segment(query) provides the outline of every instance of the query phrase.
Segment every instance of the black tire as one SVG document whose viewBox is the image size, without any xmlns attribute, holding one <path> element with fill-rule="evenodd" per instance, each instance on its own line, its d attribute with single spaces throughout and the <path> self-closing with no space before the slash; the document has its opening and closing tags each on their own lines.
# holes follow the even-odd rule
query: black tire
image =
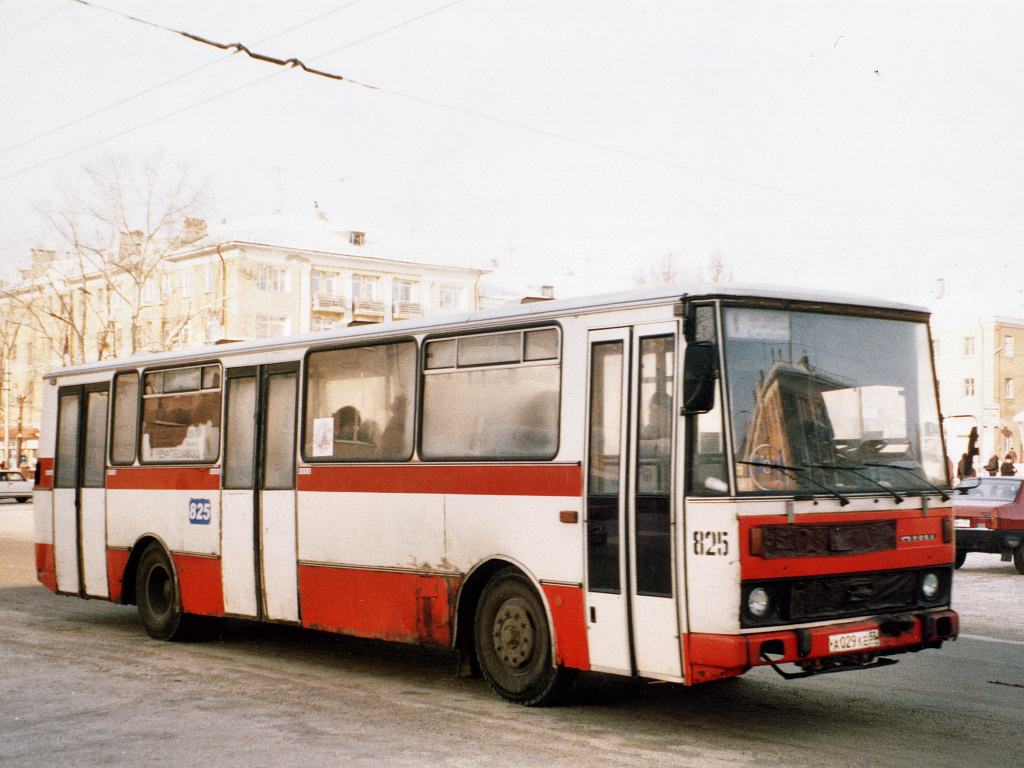
<svg viewBox="0 0 1024 768">
<path fill-rule="evenodd" d="M 966 559 L 967 551 L 958 549 L 956 551 L 954 564 L 956 569 L 958 569 L 962 567 Z"/>
<path fill-rule="evenodd" d="M 556 703 L 567 693 L 571 685 L 573 671 L 555 665 L 552 656 L 552 640 L 544 608 L 529 580 L 520 572 L 511 567 L 498 572 L 484 588 L 477 608 L 474 625 L 475 650 L 482 674 L 494 691 L 508 701 L 530 706 Z"/>
<path fill-rule="evenodd" d="M 159 544 L 150 544 L 141 557 L 136 575 L 136 598 L 138 611 L 146 632 L 155 639 L 173 641 L 184 640 L 191 637 L 198 617 L 183 613 L 174 566 L 164 549 Z"/>
<path fill-rule="evenodd" d="M 1013 556 L 1013 561 L 1015 568 L 1019 574 L 1024 575 L 1024 544 L 1023 544 L 1015 550 Z"/>
</svg>

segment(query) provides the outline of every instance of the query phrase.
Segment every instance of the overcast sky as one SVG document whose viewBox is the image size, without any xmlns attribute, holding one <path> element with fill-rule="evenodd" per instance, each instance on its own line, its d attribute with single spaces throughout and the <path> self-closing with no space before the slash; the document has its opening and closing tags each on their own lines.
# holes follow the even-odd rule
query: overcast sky
<svg viewBox="0 0 1024 768">
<path fill-rule="evenodd" d="M 1024 5 L 1012 2 L 828 2 L 460 0 L 311 0 L 304 2 L 145 0 L 104 0 L 97 7 L 66 0 L 0 0 L 0 254 L 20 246 L 31 207 L 51 195 L 56 180 L 102 151 L 163 152 L 209 177 L 214 196 L 210 219 L 241 219 L 282 211 L 312 214 L 314 202 L 339 226 L 400 238 L 447 260 L 485 266 L 493 259 L 532 282 L 572 284 L 576 290 L 624 287 L 660 258 L 673 253 L 679 269 L 703 267 L 717 251 L 736 280 L 806 286 L 911 299 L 928 291 L 939 276 L 951 286 L 1024 286 Z M 114 14 L 105 8 L 222 43 L 243 42 L 249 49 L 340 75 L 342 82 L 253 60 Z"/>
</svg>

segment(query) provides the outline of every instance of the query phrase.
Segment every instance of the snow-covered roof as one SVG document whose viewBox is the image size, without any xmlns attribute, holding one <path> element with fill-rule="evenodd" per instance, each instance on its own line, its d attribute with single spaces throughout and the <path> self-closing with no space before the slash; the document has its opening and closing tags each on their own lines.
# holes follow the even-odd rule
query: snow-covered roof
<svg viewBox="0 0 1024 768">
<path fill-rule="evenodd" d="M 190 250 L 234 243 L 240 243 L 266 246 L 284 250 L 315 252 L 412 263 L 421 265 L 465 267 L 454 263 L 444 254 L 425 254 L 414 247 L 391 237 L 384 243 L 373 235 L 354 228 L 347 228 L 322 216 L 285 213 L 276 213 L 272 215 L 228 222 L 208 227 L 206 234 L 189 245 Z M 352 237 L 357 232 L 362 238 Z"/>
</svg>

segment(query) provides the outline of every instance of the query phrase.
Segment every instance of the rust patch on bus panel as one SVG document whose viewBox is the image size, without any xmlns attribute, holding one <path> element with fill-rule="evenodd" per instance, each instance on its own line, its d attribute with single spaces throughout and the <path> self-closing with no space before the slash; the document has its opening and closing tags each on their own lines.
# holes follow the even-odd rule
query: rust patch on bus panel
<svg viewBox="0 0 1024 768">
<path fill-rule="evenodd" d="M 108 548 L 106 552 L 109 599 L 113 602 L 123 602 L 124 592 L 124 580 L 131 553 L 128 548 Z"/>
<path fill-rule="evenodd" d="M 368 638 L 449 648 L 451 642 L 453 608 L 460 578 L 450 575 L 414 573 L 300 564 L 299 572 L 302 624 L 308 628 Z"/>
<path fill-rule="evenodd" d="M 761 527 L 761 547 L 765 559 L 783 558 L 845 556 L 865 554 L 897 549 L 895 519 L 867 522 L 832 524 L 787 525 L 770 525 Z"/>
<path fill-rule="evenodd" d="M 57 593 L 57 587 L 54 544 L 36 543 L 35 544 L 35 553 L 37 580 L 44 586 L 52 592 Z"/>
</svg>

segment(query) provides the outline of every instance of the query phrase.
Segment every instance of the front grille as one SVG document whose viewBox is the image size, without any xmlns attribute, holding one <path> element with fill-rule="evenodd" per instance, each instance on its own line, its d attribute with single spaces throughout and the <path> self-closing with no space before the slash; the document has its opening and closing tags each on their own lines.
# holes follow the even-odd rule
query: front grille
<svg viewBox="0 0 1024 768">
<path fill-rule="evenodd" d="M 882 520 L 856 523 L 793 525 L 766 525 L 761 528 L 763 540 L 763 556 L 767 559 L 779 558 L 845 556 L 878 552 L 896 549 L 896 520 Z"/>
<path fill-rule="evenodd" d="M 776 625 L 819 621 L 875 614 L 911 611 L 932 608 L 946 604 L 949 599 L 952 569 L 948 567 L 927 569 L 910 569 L 785 579 L 750 581 L 743 583 L 740 617 L 742 627 L 762 627 Z M 758 587 L 765 589 L 771 598 L 771 608 L 766 616 L 759 618 L 750 615 L 746 609 L 749 592 Z M 929 572 L 935 573 L 940 579 L 940 588 L 932 600 L 927 601 L 922 597 L 920 587 L 923 576 Z"/>
</svg>

